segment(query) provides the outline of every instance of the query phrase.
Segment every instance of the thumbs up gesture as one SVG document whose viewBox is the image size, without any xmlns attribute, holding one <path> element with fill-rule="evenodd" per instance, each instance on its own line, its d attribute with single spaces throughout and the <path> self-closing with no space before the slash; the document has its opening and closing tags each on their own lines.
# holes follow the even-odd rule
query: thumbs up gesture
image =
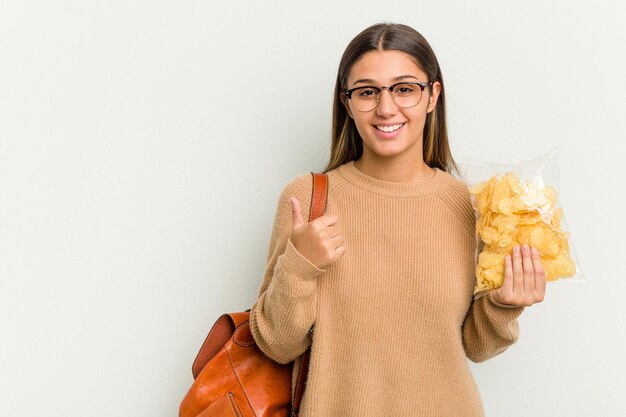
<svg viewBox="0 0 626 417">
<path fill-rule="evenodd" d="M 290 200 L 292 207 L 293 228 L 290 237 L 292 243 L 299 253 L 321 270 L 331 265 L 344 255 L 346 249 L 345 244 L 345 240 L 341 232 L 338 216 L 334 214 L 327 213 L 306 224 L 302 217 L 300 204 L 297 198 L 291 196 Z"/>
</svg>

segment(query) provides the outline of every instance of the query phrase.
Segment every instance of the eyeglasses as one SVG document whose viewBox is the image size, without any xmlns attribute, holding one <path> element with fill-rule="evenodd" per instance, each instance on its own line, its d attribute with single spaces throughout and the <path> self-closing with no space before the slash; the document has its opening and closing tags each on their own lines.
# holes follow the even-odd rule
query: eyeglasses
<svg viewBox="0 0 626 417">
<path fill-rule="evenodd" d="M 394 101 L 398 106 L 408 108 L 415 106 L 421 101 L 422 93 L 425 88 L 432 85 L 433 81 L 428 82 L 403 82 L 388 86 L 379 87 L 373 86 L 364 86 L 342 91 L 348 99 L 350 99 L 355 109 L 362 112 L 370 111 L 376 108 L 380 100 L 381 94 L 383 89 L 388 89 L 391 94 Z"/>
</svg>

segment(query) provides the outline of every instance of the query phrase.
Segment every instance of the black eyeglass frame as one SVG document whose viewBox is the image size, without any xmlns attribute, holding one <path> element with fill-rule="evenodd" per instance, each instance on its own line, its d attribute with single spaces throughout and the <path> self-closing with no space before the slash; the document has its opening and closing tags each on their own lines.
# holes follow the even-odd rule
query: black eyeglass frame
<svg viewBox="0 0 626 417">
<path fill-rule="evenodd" d="M 375 86 L 361 86 L 346 90 L 343 91 L 343 94 L 350 100 L 353 92 L 359 89 L 370 88 L 378 91 L 377 95 L 380 94 L 384 89 L 388 89 L 393 97 L 393 89 L 399 85 L 407 85 L 405 84 L 414 85 L 418 85 L 422 93 L 426 87 L 429 87 L 433 85 L 434 81 L 424 82 L 408 82 L 399 82 L 390 86 L 383 86 L 379 87 Z M 380 100 L 380 96 L 378 96 L 377 101 L 377 106 Z M 421 99 L 414 106 L 418 104 L 422 100 Z"/>
</svg>

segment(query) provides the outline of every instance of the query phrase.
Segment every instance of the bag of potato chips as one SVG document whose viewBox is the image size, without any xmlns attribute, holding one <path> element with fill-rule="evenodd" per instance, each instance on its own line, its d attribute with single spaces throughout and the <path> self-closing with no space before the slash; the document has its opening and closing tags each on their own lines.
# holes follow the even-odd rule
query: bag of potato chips
<svg viewBox="0 0 626 417">
<path fill-rule="evenodd" d="M 585 277 L 580 272 L 570 232 L 566 225 L 564 213 L 559 201 L 559 171 L 556 159 L 561 149 L 561 144 L 541 157 L 522 161 L 516 166 L 467 159 L 460 164 L 462 178 L 468 186 L 476 216 L 476 236 L 478 244 L 476 258 L 476 278 L 475 295 L 502 285 L 504 276 L 505 255 L 512 254 L 513 246 L 527 244 L 537 249 L 544 267 L 547 281 L 554 281 L 568 278 L 564 281 L 584 281 Z"/>
</svg>

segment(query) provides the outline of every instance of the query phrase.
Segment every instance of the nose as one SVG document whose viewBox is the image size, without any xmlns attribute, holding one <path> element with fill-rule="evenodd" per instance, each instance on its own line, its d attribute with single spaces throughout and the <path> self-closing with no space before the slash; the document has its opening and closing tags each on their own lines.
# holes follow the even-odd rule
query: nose
<svg viewBox="0 0 626 417">
<path fill-rule="evenodd" d="M 392 92 L 387 88 L 385 88 L 380 91 L 378 106 L 376 108 L 376 114 L 381 117 L 385 117 L 386 118 L 392 116 L 397 113 L 398 107 L 393 99 Z"/>
</svg>

